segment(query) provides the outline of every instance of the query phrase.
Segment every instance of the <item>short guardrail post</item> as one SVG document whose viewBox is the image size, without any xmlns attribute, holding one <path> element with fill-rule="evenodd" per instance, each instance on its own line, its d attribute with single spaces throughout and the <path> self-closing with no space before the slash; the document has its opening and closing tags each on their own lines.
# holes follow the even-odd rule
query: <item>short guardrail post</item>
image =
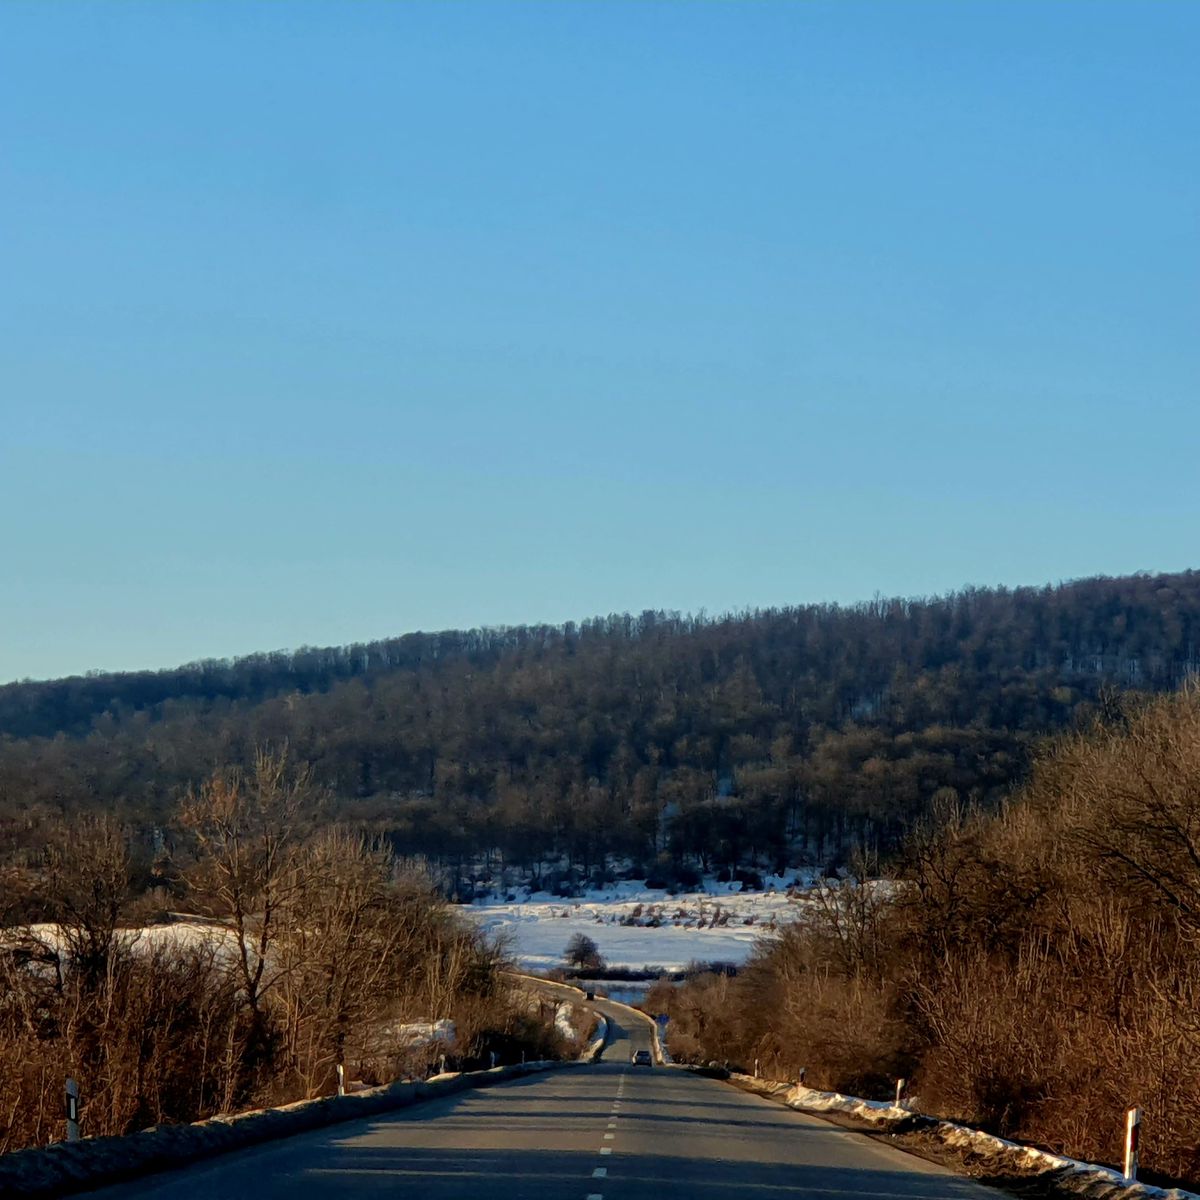
<svg viewBox="0 0 1200 1200">
<path fill-rule="evenodd" d="M 1141 1119 L 1143 1114 L 1141 1108 L 1136 1106 L 1128 1109 L 1126 1114 L 1124 1160 L 1124 1175 L 1126 1182 L 1131 1184 L 1136 1182 L 1137 1177 Z"/>
<path fill-rule="evenodd" d="M 78 1083 L 72 1078 L 67 1078 L 65 1088 L 66 1138 L 68 1142 L 79 1141 L 81 1136 L 79 1121 L 79 1103 L 80 1093 Z"/>
<path fill-rule="evenodd" d="M 346 1094 L 345 1081 L 345 1071 L 343 1063 L 338 1063 L 336 1067 L 337 1089 L 337 1096 L 343 1096 Z"/>
<path fill-rule="evenodd" d="M 906 1082 L 905 1078 L 899 1078 L 896 1083 L 895 1100 L 895 1106 L 900 1108 L 904 1089 Z"/>
</svg>

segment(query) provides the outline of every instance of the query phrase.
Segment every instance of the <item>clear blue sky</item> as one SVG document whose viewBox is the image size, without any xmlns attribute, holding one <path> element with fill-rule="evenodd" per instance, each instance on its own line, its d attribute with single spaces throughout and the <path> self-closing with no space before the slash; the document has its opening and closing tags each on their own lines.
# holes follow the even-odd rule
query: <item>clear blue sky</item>
<svg viewBox="0 0 1200 1200">
<path fill-rule="evenodd" d="M 303 644 L 331 644 L 423 629 L 570 618 L 649 606 L 694 610 L 938 592 L 966 583 L 1019 583 L 1200 565 L 1200 4 L 1184 3 L 393 3 L 6 3 L 0 26 L 0 679 L 148 666 Z"/>
</svg>

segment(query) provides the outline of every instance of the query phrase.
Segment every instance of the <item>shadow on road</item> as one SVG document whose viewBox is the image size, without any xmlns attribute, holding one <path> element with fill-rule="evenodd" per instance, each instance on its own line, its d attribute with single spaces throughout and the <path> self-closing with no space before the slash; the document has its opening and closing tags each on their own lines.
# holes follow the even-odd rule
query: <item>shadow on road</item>
<svg viewBox="0 0 1200 1200">
<path fill-rule="evenodd" d="M 619 1193 L 621 1200 L 661 1200 L 665 1197 L 709 1197 L 725 1200 L 778 1197 L 858 1197 L 867 1200 L 945 1200 L 974 1191 L 971 1185 L 945 1177 L 861 1168 L 832 1171 L 827 1167 L 772 1161 L 748 1162 L 715 1160 L 671 1153 L 665 1148 L 652 1156 L 613 1156 L 606 1160 L 609 1184 L 590 1184 L 595 1152 L 524 1151 L 517 1160 L 502 1150 L 346 1148 L 338 1157 L 337 1165 L 307 1170 L 291 1194 L 304 1200 L 320 1195 L 361 1197 L 407 1192 L 431 1200 L 459 1200 L 485 1190 L 490 1200 L 535 1200 L 579 1196 L 603 1185 Z"/>
</svg>

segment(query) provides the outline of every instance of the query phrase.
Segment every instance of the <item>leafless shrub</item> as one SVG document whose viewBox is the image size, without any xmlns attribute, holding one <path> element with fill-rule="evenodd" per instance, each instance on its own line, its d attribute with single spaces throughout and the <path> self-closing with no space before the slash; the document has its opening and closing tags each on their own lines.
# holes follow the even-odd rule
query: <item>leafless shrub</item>
<svg viewBox="0 0 1200 1200">
<path fill-rule="evenodd" d="M 291 769 L 283 757 L 260 754 L 251 773 L 219 772 L 188 796 L 181 811 L 189 900 L 212 918 L 207 924 L 142 930 L 129 926 L 131 872 L 124 831 L 109 821 L 52 830 L 43 857 L 27 870 L 6 872 L 0 910 L 40 918 L 4 927 L 0 948 L 0 1152 L 62 1137 L 62 1089 L 68 1075 L 78 1079 L 83 1096 L 82 1122 L 86 1135 L 118 1134 L 161 1122 L 187 1121 L 259 1103 L 281 1102 L 330 1091 L 339 1062 L 350 1079 L 379 1082 L 405 1073 L 422 1074 L 445 1053 L 460 1067 L 565 1052 L 561 1039 L 504 980 L 504 950 L 458 920 L 424 876 L 401 870 L 388 850 L 346 830 L 313 828 L 320 797 L 306 769 Z"/>
<path fill-rule="evenodd" d="M 1194 1097 L 1200 1088 L 1200 696 L 1191 687 L 1178 694 L 1135 703 L 1047 749 L 1024 792 L 990 816 L 941 795 L 932 821 L 913 835 L 900 879 L 887 891 L 859 882 L 874 873 L 868 864 L 808 895 L 804 917 L 761 946 L 736 980 L 696 979 L 678 989 L 658 988 L 653 1004 L 670 1014 L 672 1052 L 697 1061 L 730 1060 L 785 1078 L 805 1067 L 810 1084 L 884 1095 L 891 1076 L 913 1077 L 926 1108 L 1094 1160 L 1112 1162 L 1119 1154 L 1122 1111 L 1135 1102 L 1146 1110 L 1142 1166 L 1185 1181 L 1200 1179 L 1200 1141 L 1194 1128 Z"/>
</svg>

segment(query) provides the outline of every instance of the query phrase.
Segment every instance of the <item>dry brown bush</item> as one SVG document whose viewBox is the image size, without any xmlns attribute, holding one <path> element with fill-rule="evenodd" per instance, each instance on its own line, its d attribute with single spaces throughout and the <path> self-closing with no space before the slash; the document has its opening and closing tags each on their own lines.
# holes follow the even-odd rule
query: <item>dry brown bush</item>
<svg viewBox="0 0 1200 1200">
<path fill-rule="evenodd" d="M 892 901 L 884 890 L 855 877 L 827 884 L 811 896 L 806 919 L 783 928 L 777 937 L 762 940 L 748 964 L 737 977 L 702 975 L 684 984 L 673 996 L 669 988 L 656 990 L 652 1002 L 671 1015 L 670 1042 L 673 1055 L 685 1060 L 729 1062 L 747 1069 L 757 1060 L 763 1073 L 781 1078 L 797 1078 L 802 1068 L 813 1085 L 870 1095 L 887 1093 L 896 1074 L 907 1074 L 912 1063 L 910 1027 L 896 1010 L 886 955 Z M 865 875 L 871 865 L 861 862 L 857 867 Z"/>
<path fill-rule="evenodd" d="M 923 905 L 906 914 L 910 934 L 923 929 L 941 954 L 912 957 L 909 999 L 927 1027 L 922 1092 L 948 1112 L 1079 1155 L 1111 1162 L 1119 1155 L 1122 1110 L 1137 1102 L 1146 1110 L 1143 1164 L 1173 1177 L 1195 1178 L 1200 1167 L 1191 1096 L 1196 1094 L 1200 969 L 1195 943 L 1200 921 L 1200 700 L 1194 688 L 1129 706 L 1116 719 L 1060 741 L 1044 756 L 1022 796 L 1002 814 L 950 830 L 937 846 L 938 879 L 953 876 L 956 890 L 931 882 L 928 853 L 913 868 Z"/>
<path fill-rule="evenodd" d="M 812 1084 L 879 1095 L 889 1076 L 914 1076 L 924 1108 L 1092 1160 L 1114 1162 L 1119 1155 L 1123 1110 L 1134 1103 L 1145 1109 L 1142 1163 L 1151 1173 L 1194 1182 L 1200 1178 L 1200 1138 L 1193 1101 L 1200 1089 L 1200 692 L 1192 687 L 1170 696 L 1110 706 L 1102 721 L 1047 748 L 1025 789 L 998 813 L 984 814 L 939 795 L 935 821 L 914 832 L 898 887 L 889 895 L 848 881 L 817 893 L 806 918 L 761 945 L 742 975 L 731 981 L 696 980 L 654 1002 L 672 1015 L 671 1046 L 682 1058 L 760 1062 L 764 1073 L 793 1077 L 803 1065 Z"/>
<path fill-rule="evenodd" d="M 214 969 L 212 947 L 201 945 L 148 949 L 119 944 L 110 951 L 105 976 L 98 980 L 65 966 L 62 981 L 31 973 L 28 963 L 6 955 L 3 981 L 5 1000 L 0 1026 L 0 1082 L 6 1101 L 0 1133 L 0 1151 L 62 1137 L 63 1085 L 69 1075 L 79 1082 L 83 1098 L 82 1119 L 87 1132 L 94 1135 L 121 1133 L 158 1123 L 187 1120 L 223 1109 L 235 1072 L 231 1052 L 241 1041 L 239 1003 Z"/>
<path fill-rule="evenodd" d="M 43 858 L 5 876 L 20 883 L 21 894 L 0 895 L 0 911 L 34 913 L 41 922 L 6 927 L 0 946 L 0 1152 L 62 1137 L 63 1086 L 68 1075 L 80 1082 L 84 1134 L 113 1134 L 330 1092 L 339 1062 L 350 1079 L 378 1082 L 405 1074 L 425 1074 L 444 1053 L 459 1067 L 560 1054 L 566 1048 L 505 981 L 503 951 L 456 917 L 425 879 L 401 871 L 386 849 L 338 829 L 312 831 L 313 794 L 306 771 L 291 772 L 282 756 L 261 755 L 250 775 L 220 772 L 187 798 L 181 825 L 192 834 L 191 861 L 182 865 L 194 901 L 215 920 L 175 938 L 168 927 L 148 935 L 124 923 L 136 906 L 125 832 L 109 821 L 51 831 Z M 451 1020 L 458 1036 L 451 1043 L 412 1037 L 412 1024 Z"/>
</svg>

